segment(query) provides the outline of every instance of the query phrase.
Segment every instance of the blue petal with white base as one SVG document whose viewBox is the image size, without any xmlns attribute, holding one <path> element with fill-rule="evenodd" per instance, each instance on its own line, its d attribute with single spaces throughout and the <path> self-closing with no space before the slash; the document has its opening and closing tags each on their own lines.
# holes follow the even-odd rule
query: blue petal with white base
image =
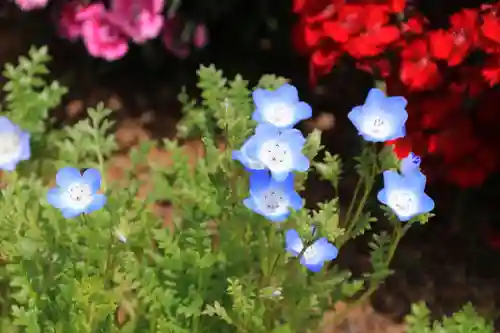
<svg viewBox="0 0 500 333">
<path fill-rule="evenodd" d="M 320 238 L 315 241 L 304 250 L 304 245 L 302 240 L 296 230 L 290 229 L 285 234 L 285 248 L 287 252 L 296 257 L 300 255 L 300 263 L 312 272 L 319 272 L 323 267 L 325 262 L 333 260 L 338 256 L 338 249 L 324 237 Z"/>
<path fill-rule="evenodd" d="M 367 141 L 372 142 L 383 142 L 396 139 L 405 136 L 405 124 L 408 118 L 408 114 L 406 110 L 407 101 L 404 97 L 398 96 L 386 97 L 383 91 L 379 89 L 373 88 L 369 92 L 364 104 L 360 106 L 356 106 L 349 112 L 348 117 L 356 128 L 361 136 Z"/>
<path fill-rule="evenodd" d="M 266 166 L 262 163 L 257 160 L 252 159 L 248 156 L 247 152 L 248 148 L 248 141 L 246 141 L 242 146 L 240 150 L 236 150 L 232 152 L 232 158 L 239 161 L 244 165 L 246 169 L 250 171 L 253 170 L 262 170 L 266 168 Z"/>
<path fill-rule="evenodd" d="M 248 208 L 261 215 L 273 222 L 283 222 L 291 213 L 290 209 L 297 210 L 303 208 L 303 201 L 299 194 L 294 190 L 294 175 L 290 173 L 286 179 L 280 182 L 275 180 L 270 176 L 268 171 L 252 171 L 250 174 L 250 196 L 243 201 L 244 205 Z"/>
<path fill-rule="evenodd" d="M 101 185 L 101 176 L 98 170 L 94 169 L 87 169 L 82 175 L 78 169 L 70 167 L 63 167 L 58 172 L 56 176 L 56 182 L 57 186 L 49 190 L 47 194 L 47 199 L 50 205 L 60 210 L 65 218 L 72 218 L 81 215 L 82 213 L 89 214 L 102 208 L 105 204 L 107 200 L 104 194 L 97 193 Z"/>
<path fill-rule="evenodd" d="M 247 147 L 246 152 L 249 158 L 263 164 L 271 173 L 273 178 L 278 181 L 284 181 L 290 172 L 295 171 L 305 172 L 309 169 L 310 163 L 309 159 L 302 153 L 306 140 L 300 131 L 296 129 L 286 129 L 282 130 L 271 125 L 266 124 L 262 124 L 256 127 L 256 133 L 246 141 Z"/>
<path fill-rule="evenodd" d="M 384 188 L 378 193 L 377 197 L 380 202 L 388 206 L 393 211 L 400 221 L 407 221 L 420 214 L 427 213 L 434 209 L 434 201 L 424 192 L 426 183 L 426 177 L 421 172 L 417 172 L 405 175 L 401 175 L 394 171 L 389 170 L 383 173 L 384 183 Z"/>
<path fill-rule="evenodd" d="M 10 121 L 8 118 L 1 116 L 0 119 L 0 170 L 9 171 L 14 171 L 17 165 L 20 161 L 27 160 L 31 157 L 30 142 L 30 134 L 21 130 L 21 128 Z"/>
<path fill-rule="evenodd" d="M 253 120 L 254 120 L 261 124 L 269 124 L 282 129 L 291 128 L 302 120 L 309 119 L 312 115 L 312 109 L 307 103 L 300 101 L 297 90 L 293 85 L 285 84 L 274 91 L 259 89 L 255 90 L 252 95 L 256 109 L 252 116 Z"/>
</svg>

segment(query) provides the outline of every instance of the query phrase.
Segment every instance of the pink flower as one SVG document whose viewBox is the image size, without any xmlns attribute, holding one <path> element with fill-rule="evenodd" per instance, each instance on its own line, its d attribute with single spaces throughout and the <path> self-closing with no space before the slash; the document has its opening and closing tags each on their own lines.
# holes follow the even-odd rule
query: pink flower
<svg viewBox="0 0 500 333">
<path fill-rule="evenodd" d="M 111 5 L 110 20 L 119 27 L 136 43 L 143 43 L 148 40 L 156 38 L 159 34 L 164 23 L 164 19 L 162 13 L 164 6 L 164 0 L 112 0 Z"/>
<path fill-rule="evenodd" d="M 85 45 L 90 55 L 112 61 L 122 58 L 128 52 L 128 43 L 127 39 L 123 34 L 121 30 L 108 20 L 106 9 L 102 3 L 90 5 L 80 11 L 76 16 L 76 20 L 82 22 L 82 26 L 81 34 Z"/>
<path fill-rule="evenodd" d="M 84 8 L 82 4 L 81 0 L 75 0 L 68 3 L 64 4 L 61 10 L 58 25 L 58 30 L 60 35 L 65 38 L 69 39 L 73 41 L 80 37 L 82 32 L 82 21 L 77 19 L 77 14 Z"/>
<path fill-rule="evenodd" d="M 189 56 L 191 51 L 188 42 L 182 39 L 184 27 L 183 21 L 177 16 L 172 18 L 168 18 L 165 22 L 163 31 L 162 36 L 162 41 L 166 49 L 174 55 L 179 58 L 183 59 Z"/>
<path fill-rule="evenodd" d="M 43 8 L 47 6 L 48 2 L 48 0 L 15 0 L 15 2 L 22 11 L 29 11 L 31 10 Z"/>
</svg>

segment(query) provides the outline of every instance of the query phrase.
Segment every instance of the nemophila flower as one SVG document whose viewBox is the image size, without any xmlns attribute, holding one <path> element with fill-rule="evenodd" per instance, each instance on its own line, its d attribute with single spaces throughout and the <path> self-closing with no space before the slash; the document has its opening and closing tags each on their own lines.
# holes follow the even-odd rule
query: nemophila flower
<svg viewBox="0 0 500 333">
<path fill-rule="evenodd" d="M 326 237 L 319 238 L 310 245 L 304 250 L 304 244 L 296 230 L 291 229 L 287 231 L 285 235 L 286 251 L 295 256 L 300 256 L 300 263 L 313 272 L 319 272 L 322 268 L 325 262 L 333 260 L 338 256 L 338 249 L 333 244 L 329 243 Z"/>
<path fill-rule="evenodd" d="M 240 150 L 233 151 L 232 155 L 232 159 L 240 161 L 247 169 L 252 170 L 262 170 L 266 168 L 266 167 L 263 163 L 258 160 L 253 159 L 248 156 L 248 142 L 250 141 L 246 141 L 242 146 Z"/>
<path fill-rule="evenodd" d="M 0 170 L 13 171 L 18 163 L 23 160 L 27 160 L 31 157 L 30 142 L 30 134 L 21 130 L 20 127 L 14 124 L 6 117 L 0 117 Z"/>
<path fill-rule="evenodd" d="M 295 171 L 306 172 L 310 165 L 309 161 L 302 152 L 306 140 L 300 131 L 296 129 L 280 129 L 274 126 L 266 124 L 257 125 L 255 135 L 249 138 L 247 142 L 246 153 L 250 159 L 258 161 L 267 167 L 270 171 L 274 179 L 281 181 L 285 180 L 290 172 Z"/>
<path fill-rule="evenodd" d="M 271 91 L 263 89 L 258 89 L 254 91 L 252 95 L 256 108 L 252 116 L 254 120 L 260 123 L 265 123 L 273 125 L 279 128 L 291 128 L 300 121 L 312 117 L 312 108 L 306 103 L 299 100 L 298 92 L 296 88 L 289 84 L 284 84 L 275 91 Z"/>
<path fill-rule="evenodd" d="M 405 158 L 401 160 L 400 166 L 400 170 L 401 174 L 405 175 L 409 175 L 417 173 L 420 173 L 420 169 L 421 159 L 418 155 L 417 157 L 413 152 L 410 152 L 408 156 Z"/>
<path fill-rule="evenodd" d="M 382 142 L 399 138 L 405 136 L 405 123 L 408 118 L 408 114 L 406 109 L 407 102 L 405 98 L 400 96 L 386 97 L 383 91 L 373 88 L 369 92 L 364 105 L 354 107 L 348 115 L 348 117 L 356 128 L 366 141 L 375 142 Z"/>
<path fill-rule="evenodd" d="M 244 205 L 255 212 L 265 217 L 273 222 L 283 222 L 290 214 L 290 208 L 297 210 L 303 208 L 303 202 L 301 198 L 294 188 L 294 176 L 291 172 L 283 181 L 277 181 L 270 176 L 268 170 L 264 171 L 252 171 L 250 174 L 250 196 L 243 201 Z"/>
<path fill-rule="evenodd" d="M 64 217 L 69 218 L 75 217 L 83 213 L 88 214 L 102 208 L 106 202 L 106 198 L 104 194 L 98 194 L 101 184 L 101 176 L 98 170 L 94 169 L 87 169 L 82 175 L 78 169 L 69 167 L 64 167 L 59 170 L 56 176 L 57 187 L 53 188 L 48 191 L 47 198 L 49 203 L 56 208 L 61 210 Z"/>
<path fill-rule="evenodd" d="M 377 197 L 380 202 L 388 206 L 396 215 L 400 221 L 407 221 L 417 215 L 429 212 L 434 209 L 434 201 L 428 195 L 424 193 L 426 181 L 426 177 L 420 172 L 406 175 L 401 175 L 395 171 L 388 171 L 383 172 L 384 184 L 384 188 L 379 192 Z"/>
</svg>

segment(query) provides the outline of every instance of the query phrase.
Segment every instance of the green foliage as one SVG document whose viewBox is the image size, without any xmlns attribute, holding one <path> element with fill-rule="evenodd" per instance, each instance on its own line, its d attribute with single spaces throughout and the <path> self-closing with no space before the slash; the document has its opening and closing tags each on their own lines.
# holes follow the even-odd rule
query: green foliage
<svg viewBox="0 0 500 333">
<path fill-rule="evenodd" d="M 445 317 L 440 321 L 431 321 L 430 316 L 430 312 L 427 306 L 423 303 L 413 304 L 411 314 L 407 316 L 405 321 L 408 326 L 407 333 L 490 333 L 494 332 L 494 328 L 492 322 L 488 321 L 479 315 L 470 304 L 465 305 L 461 310 L 455 313 L 450 317 Z"/>
<path fill-rule="evenodd" d="M 88 110 L 88 118 L 63 129 L 54 128 L 49 120 L 50 110 L 58 105 L 65 90 L 56 83 L 45 83 L 47 51 L 32 49 L 29 58 L 21 58 L 19 66 L 6 65 L 5 76 L 10 80 L 4 88 L 8 92 L 1 115 L 8 117 L 33 135 L 33 158 L 20 164 L 15 172 L 0 175 L 0 332 L 144 333 L 148 332 L 197 333 L 289 333 L 316 332 L 326 311 L 332 309 L 336 302 L 349 300 L 367 287 L 365 294 L 369 296 L 390 272 L 389 265 L 397 244 L 408 228 L 420 218 L 403 225 L 394 222 L 392 231 L 373 236 L 371 261 L 374 270 L 360 279 L 352 279 L 351 273 L 336 266 L 314 275 L 284 252 L 283 230 L 294 227 L 306 241 L 312 241 L 311 228 L 315 226 L 318 236 L 326 237 L 340 249 L 349 240 L 365 232 L 376 220 L 365 207 L 377 176 L 383 168 L 394 167 L 394 156 L 367 146 L 358 159 L 358 171 L 361 179 L 351 207 L 345 212 L 337 197 L 318 204 L 317 209 L 300 209 L 282 224 L 273 224 L 243 206 L 242 201 L 248 194 L 247 175 L 231 157 L 232 149 L 238 149 L 256 126 L 250 116 L 253 109 L 249 84 L 239 76 L 230 81 L 213 67 L 202 67 L 199 71 L 200 101 L 191 100 L 184 92 L 180 97 L 184 107 L 184 117 L 178 126 L 179 138 L 201 137 L 204 149 L 201 157 L 191 164 L 178 140 L 148 141 L 129 151 L 131 164 L 117 182 L 107 177 L 110 159 L 117 148 L 112 132 L 113 126 L 109 111 L 101 105 Z M 103 190 L 108 198 L 105 209 L 67 221 L 45 200 L 49 182 L 53 182 L 56 167 L 98 168 L 103 175 Z M 308 135 L 304 152 L 320 175 L 337 189 L 342 171 L 341 159 L 326 152 L 323 158 L 318 160 L 317 155 L 322 149 L 321 132 L 316 130 Z M 168 202 L 173 208 L 172 228 L 167 228 L 153 209 L 159 202 Z M 152 147 L 170 152 L 171 162 L 168 166 L 147 158 Z M 257 86 L 274 90 L 284 83 L 285 79 L 269 75 L 261 79 Z M 303 189 L 306 173 L 297 178 L 297 189 Z M 148 178 L 138 177 L 137 169 L 147 172 Z"/>
</svg>

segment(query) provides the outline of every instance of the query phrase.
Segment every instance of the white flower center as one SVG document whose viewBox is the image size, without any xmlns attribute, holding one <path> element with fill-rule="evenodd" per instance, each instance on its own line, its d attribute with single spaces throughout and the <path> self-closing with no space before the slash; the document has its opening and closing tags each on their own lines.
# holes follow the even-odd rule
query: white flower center
<svg viewBox="0 0 500 333">
<path fill-rule="evenodd" d="M 303 257 L 306 263 L 311 263 L 318 262 L 319 254 L 319 253 L 313 246 L 309 246 L 304 252 L 303 255 Z"/>
<path fill-rule="evenodd" d="M 8 163 L 18 158 L 21 153 L 21 140 L 19 136 L 14 132 L 6 132 L 4 133 L 0 133 L 0 164 Z"/>
<path fill-rule="evenodd" d="M 89 185 L 80 183 L 72 183 L 68 188 L 66 192 L 66 198 L 70 207 L 71 208 L 82 209 L 88 206 L 93 200 L 92 191 Z"/>
<path fill-rule="evenodd" d="M 396 213 L 401 216 L 408 217 L 414 215 L 418 212 L 418 197 L 413 193 L 409 191 L 403 190 L 393 190 L 388 195 L 388 206 Z"/>
<path fill-rule="evenodd" d="M 269 188 L 262 193 L 260 199 L 258 203 L 259 207 L 265 214 L 270 215 L 276 215 L 276 216 L 284 214 L 288 212 L 288 198 L 282 190 L 274 188 Z"/>
<path fill-rule="evenodd" d="M 263 113 L 265 118 L 269 123 L 274 125 L 280 127 L 286 126 L 293 122 L 294 114 L 294 109 L 290 105 L 283 103 L 273 103 L 264 109 Z"/>
<path fill-rule="evenodd" d="M 378 139 L 382 139 L 386 137 L 392 133 L 393 127 L 389 120 L 383 118 L 377 115 L 375 116 L 369 116 L 364 119 L 362 123 L 361 128 L 362 132 L 367 134 L 373 137 Z"/>
<path fill-rule="evenodd" d="M 293 159 L 289 145 L 284 142 L 276 140 L 269 140 L 263 144 L 258 154 L 259 160 L 265 165 L 272 171 L 277 171 L 277 172 L 289 170 L 293 164 Z"/>
</svg>

